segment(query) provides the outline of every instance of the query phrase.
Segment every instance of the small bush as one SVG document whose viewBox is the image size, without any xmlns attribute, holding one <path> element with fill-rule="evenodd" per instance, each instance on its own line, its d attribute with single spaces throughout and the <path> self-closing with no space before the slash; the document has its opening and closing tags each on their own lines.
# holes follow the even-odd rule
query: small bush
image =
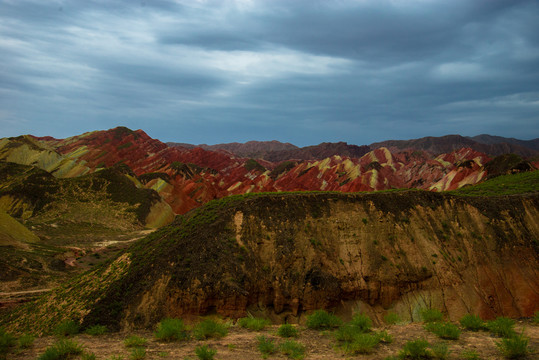
<svg viewBox="0 0 539 360">
<path fill-rule="evenodd" d="M 0 329 L 0 359 L 5 359 L 6 355 L 11 347 L 15 345 L 15 338 L 12 334 L 5 332 L 1 327 Z"/>
<path fill-rule="evenodd" d="M 241 327 L 246 328 L 252 330 L 259 331 L 263 329 L 267 326 L 271 324 L 269 320 L 261 318 L 255 318 L 250 316 L 248 317 L 242 318 L 238 320 L 238 323 Z"/>
<path fill-rule="evenodd" d="M 523 358 L 527 355 L 528 351 L 528 344 L 529 340 L 522 332 L 520 335 L 502 339 L 500 342 L 496 342 L 497 346 L 506 359 L 516 359 Z"/>
<path fill-rule="evenodd" d="M 146 355 L 146 349 L 145 349 L 141 347 L 137 347 L 133 349 L 132 348 L 131 354 L 130 352 L 129 359 L 132 360 L 140 360 L 145 359 Z"/>
<path fill-rule="evenodd" d="M 262 353 L 262 357 L 265 359 L 266 358 L 270 355 L 275 353 L 277 349 L 277 348 L 273 340 L 269 339 L 265 336 L 259 336 L 255 339 L 257 339 L 257 346 L 258 350 Z"/>
<path fill-rule="evenodd" d="M 209 348 L 206 344 L 201 346 L 197 346 L 195 349 L 195 353 L 197 357 L 201 360 L 212 360 L 216 354 L 217 350 Z"/>
<path fill-rule="evenodd" d="M 344 344 L 343 348 L 347 354 L 369 354 L 374 352 L 374 348 L 378 345 L 380 341 L 380 337 L 376 334 L 360 333 L 351 341 Z"/>
<path fill-rule="evenodd" d="M 84 360 L 96 360 L 96 355 L 92 353 L 83 353 L 81 359 Z"/>
<path fill-rule="evenodd" d="M 74 321 L 70 320 L 60 323 L 54 330 L 54 334 L 58 336 L 68 336 L 78 334 L 80 329 L 79 325 Z"/>
<path fill-rule="evenodd" d="M 380 342 L 387 343 L 389 343 L 388 344 L 393 342 L 393 336 L 387 333 L 387 331 L 382 331 L 376 335 L 380 338 Z"/>
<path fill-rule="evenodd" d="M 141 347 L 146 346 L 147 342 L 147 339 L 135 335 L 131 335 L 133 336 L 130 336 L 124 340 L 124 345 L 127 347 Z"/>
<path fill-rule="evenodd" d="M 460 321 L 461 326 L 465 328 L 466 329 L 473 331 L 478 331 L 484 329 L 485 329 L 485 324 L 483 320 L 478 316 L 477 315 L 467 314 L 462 317 Z"/>
<path fill-rule="evenodd" d="M 420 313 L 422 320 L 427 323 L 440 321 L 443 319 L 443 315 L 439 310 L 435 309 L 422 309 Z"/>
<path fill-rule="evenodd" d="M 294 325 L 290 324 L 283 324 L 278 328 L 277 333 L 278 336 L 286 338 L 297 337 L 298 337 L 298 331 L 296 327 Z"/>
<path fill-rule="evenodd" d="M 160 322 L 157 326 L 156 332 L 154 334 L 155 338 L 162 341 L 175 341 L 184 340 L 188 338 L 188 334 L 184 324 L 182 320 L 180 319 L 166 318 Z"/>
<path fill-rule="evenodd" d="M 23 334 L 18 340 L 18 344 L 19 348 L 29 348 L 32 346 L 35 339 L 35 337 L 29 334 Z"/>
<path fill-rule="evenodd" d="M 461 353 L 461 358 L 465 360 L 480 360 L 479 354 L 474 350 L 466 350 Z"/>
<path fill-rule="evenodd" d="M 102 325 L 94 325 L 86 329 L 85 333 L 89 335 L 96 336 L 103 335 L 107 333 L 108 331 L 107 327 Z"/>
<path fill-rule="evenodd" d="M 228 332 L 227 328 L 224 324 L 218 323 L 212 320 L 208 319 L 197 324 L 193 330 L 193 336 L 198 340 L 203 340 L 209 338 L 218 338 L 226 336 Z"/>
<path fill-rule="evenodd" d="M 311 329 L 320 330 L 334 328 L 339 326 L 342 324 L 342 320 L 338 317 L 333 314 L 330 314 L 324 310 L 317 310 L 312 314 L 307 317 L 306 326 Z"/>
<path fill-rule="evenodd" d="M 427 359 L 431 358 L 431 354 L 429 350 L 428 351 L 429 342 L 421 338 L 416 340 L 407 342 L 399 353 L 399 359 Z"/>
<path fill-rule="evenodd" d="M 301 344 L 292 340 L 288 340 L 283 343 L 279 346 L 280 351 L 288 357 L 294 359 L 303 359 L 305 355 L 305 347 Z"/>
<path fill-rule="evenodd" d="M 499 317 L 494 320 L 488 321 L 486 325 L 489 331 L 494 334 L 506 338 L 510 338 L 516 335 L 514 330 L 514 326 L 515 322 L 511 319 L 504 317 Z"/>
<path fill-rule="evenodd" d="M 356 328 L 361 332 L 369 332 L 372 326 L 372 321 L 367 315 L 360 313 L 359 314 L 355 314 L 352 319 L 349 323 L 352 326 Z"/>
<path fill-rule="evenodd" d="M 357 328 L 353 326 L 348 323 L 340 327 L 335 331 L 334 335 L 336 339 L 336 340 L 344 342 L 351 342 L 359 335 L 363 333 Z"/>
<path fill-rule="evenodd" d="M 393 325 L 399 322 L 400 320 L 400 318 L 398 314 L 390 312 L 384 316 L 384 322 L 389 325 Z"/>
<path fill-rule="evenodd" d="M 67 339 L 59 340 L 59 341 L 53 345 L 47 348 L 43 354 L 39 358 L 39 360 L 63 360 L 73 356 L 82 354 L 83 352 L 82 346 L 74 341 Z"/>
<path fill-rule="evenodd" d="M 459 328 L 455 325 L 449 322 L 436 322 L 434 323 L 427 323 L 425 326 L 426 330 L 430 331 L 438 336 L 443 339 L 457 340 L 460 336 L 460 332 Z"/>
<path fill-rule="evenodd" d="M 440 359 L 442 360 L 446 359 L 449 355 L 450 351 L 447 344 L 445 343 L 436 343 L 431 346 L 431 349 L 433 354 L 436 359 Z"/>
</svg>

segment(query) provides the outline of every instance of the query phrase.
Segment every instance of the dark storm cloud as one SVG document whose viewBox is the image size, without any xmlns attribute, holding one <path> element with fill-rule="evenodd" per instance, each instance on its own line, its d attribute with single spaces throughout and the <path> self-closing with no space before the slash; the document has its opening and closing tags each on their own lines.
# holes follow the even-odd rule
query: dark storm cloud
<svg viewBox="0 0 539 360">
<path fill-rule="evenodd" d="M 364 0 L 318 1 L 297 0 L 187 1 L 30 1 L 0 0 L 0 120 L 4 130 L 0 136 L 10 136 L 25 133 L 63 137 L 91 130 L 122 125 L 146 130 L 150 135 L 164 140 L 200 143 L 275 139 L 305 145 L 328 141 L 346 141 L 359 144 L 392 138 L 406 138 L 453 133 L 468 135 L 483 133 L 528 138 L 539 136 L 539 3 L 531 0 L 454 0 L 368 1 Z"/>
</svg>

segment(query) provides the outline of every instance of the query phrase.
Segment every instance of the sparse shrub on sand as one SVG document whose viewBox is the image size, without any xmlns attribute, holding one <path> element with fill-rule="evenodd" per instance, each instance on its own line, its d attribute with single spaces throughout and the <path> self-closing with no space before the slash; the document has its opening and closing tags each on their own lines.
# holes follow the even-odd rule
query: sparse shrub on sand
<svg viewBox="0 0 539 360">
<path fill-rule="evenodd" d="M 132 335 L 130 336 L 124 340 L 124 345 L 127 347 L 141 347 L 146 346 L 147 342 L 147 339 L 134 335 Z"/>
<path fill-rule="evenodd" d="M 72 320 L 68 320 L 59 324 L 54 330 L 54 334 L 58 336 L 66 336 L 75 335 L 79 333 L 80 329 L 79 324 Z"/>
<path fill-rule="evenodd" d="M 288 340 L 283 343 L 279 346 L 280 351 L 285 355 L 290 358 L 295 359 L 303 359 L 305 356 L 305 346 L 297 342 L 292 340 Z"/>
<path fill-rule="evenodd" d="M 425 324 L 425 329 L 435 334 L 439 337 L 443 339 L 456 340 L 460 338 L 460 332 L 459 328 L 455 325 L 449 322 L 433 322 Z"/>
<path fill-rule="evenodd" d="M 206 344 L 201 346 L 197 346 L 195 349 L 195 353 L 197 357 L 201 360 L 212 360 L 216 354 L 217 350 L 209 348 Z"/>
<path fill-rule="evenodd" d="M 244 328 L 246 328 L 252 330 L 259 331 L 263 329 L 267 326 L 271 324 L 269 320 L 261 318 L 257 318 L 250 316 L 246 317 L 245 317 L 238 320 L 238 325 Z"/>
<path fill-rule="evenodd" d="M 274 354 L 277 350 L 277 346 L 275 345 L 274 341 L 262 335 L 257 337 L 257 346 L 258 350 L 262 353 L 262 357 L 265 359 L 270 355 Z"/>
<path fill-rule="evenodd" d="M 447 344 L 442 342 L 440 342 L 434 344 L 430 347 L 432 351 L 434 358 L 442 360 L 444 360 L 448 358 L 450 352 L 449 348 Z"/>
<path fill-rule="evenodd" d="M 357 313 L 359 314 L 355 314 L 349 324 L 357 329 L 361 332 L 367 332 L 371 330 L 372 324 L 372 320 L 367 315 L 362 313 Z"/>
<path fill-rule="evenodd" d="M 359 333 L 350 341 L 345 342 L 342 347 L 344 351 L 348 354 L 352 355 L 359 354 L 369 354 L 375 351 L 375 347 L 380 343 L 380 338 L 377 334 L 363 333 Z"/>
<path fill-rule="evenodd" d="M 428 359 L 432 358 L 431 352 L 428 348 L 429 344 L 427 340 L 421 338 L 416 340 L 407 342 L 399 353 L 399 359 Z"/>
<path fill-rule="evenodd" d="M 130 352 L 129 359 L 132 360 L 142 360 L 146 358 L 146 349 L 145 349 L 141 347 L 137 347 L 133 349 L 132 348 L 131 354 Z"/>
<path fill-rule="evenodd" d="M 485 323 L 479 316 L 471 314 L 467 314 L 462 317 L 460 321 L 461 326 L 468 330 L 475 331 L 486 329 L 486 327 Z"/>
<path fill-rule="evenodd" d="M 167 318 L 158 323 L 156 330 L 154 334 L 155 338 L 162 341 L 175 341 L 184 340 L 188 339 L 188 334 L 185 325 L 181 319 Z"/>
<path fill-rule="evenodd" d="M 465 360 L 480 360 L 480 357 L 478 353 L 474 350 L 466 350 L 461 353 L 460 357 Z"/>
<path fill-rule="evenodd" d="M 500 341 L 495 343 L 505 358 L 510 359 L 518 359 L 525 358 L 529 351 L 528 345 L 529 341 L 529 338 L 525 337 L 523 333 L 519 335 L 515 335 L 509 338 L 504 338 Z"/>
<path fill-rule="evenodd" d="M 30 348 L 32 346 L 35 339 L 36 338 L 32 335 L 28 334 L 24 334 L 17 340 L 18 346 L 19 348 L 24 349 Z"/>
<path fill-rule="evenodd" d="M 443 314 L 437 309 L 424 309 L 420 311 L 421 319 L 422 317 L 423 321 L 427 323 L 432 322 L 437 322 L 442 320 L 443 318 Z"/>
<path fill-rule="evenodd" d="M 490 332 L 495 335 L 500 336 L 506 338 L 510 338 L 516 335 L 516 333 L 514 329 L 515 321 L 509 318 L 503 317 L 499 317 L 494 320 L 487 322 L 486 326 Z"/>
<path fill-rule="evenodd" d="M 107 327 L 102 325 L 93 325 L 85 330 L 85 333 L 89 335 L 96 336 L 103 335 L 107 333 L 108 331 Z"/>
<path fill-rule="evenodd" d="M 342 323 L 341 319 L 335 315 L 329 313 L 324 310 L 317 310 L 307 317 L 306 326 L 311 329 L 321 330 L 339 327 Z"/>
<path fill-rule="evenodd" d="M 79 355 L 83 353 L 83 349 L 81 345 L 72 340 L 68 339 L 62 339 L 46 349 L 44 353 L 37 360 L 62 360 Z"/>
<path fill-rule="evenodd" d="M 297 337 L 299 333 L 297 328 L 294 325 L 290 324 L 283 324 L 278 328 L 277 333 L 278 336 L 286 338 Z"/>
<path fill-rule="evenodd" d="M 218 338 L 226 336 L 228 334 L 228 330 L 226 325 L 222 324 L 210 319 L 206 319 L 196 325 L 192 332 L 194 337 L 198 340 L 204 340 L 208 338 Z"/>
</svg>

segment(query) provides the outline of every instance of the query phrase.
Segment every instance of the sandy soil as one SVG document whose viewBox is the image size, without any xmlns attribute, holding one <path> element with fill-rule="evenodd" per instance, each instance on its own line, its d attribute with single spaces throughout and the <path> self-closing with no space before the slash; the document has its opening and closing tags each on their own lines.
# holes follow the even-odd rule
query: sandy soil
<svg viewBox="0 0 539 360">
<path fill-rule="evenodd" d="M 215 358 L 223 360 L 262 359 L 261 354 L 258 350 L 256 336 L 265 335 L 279 343 L 285 341 L 276 335 L 278 326 L 274 325 L 260 331 L 253 331 L 234 326 L 229 329 L 229 334 L 222 338 L 203 341 L 191 340 L 187 341 L 167 343 L 156 341 L 151 331 L 146 331 L 127 333 L 115 333 L 101 336 L 77 335 L 72 338 L 82 344 L 87 351 L 95 354 L 97 359 L 108 359 L 114 356 L 119 356 L 126 360 L 130 358 L 131 349 L 124 347 L 123 340 L 132 334 L 148 339 L 146 350 L 146 359 L 197 359 L 194 348 L 204 344 L 218 351 Z M 391 344 L 380 344 L 373 354 L 352 356 L 344 354 L 337 346 L 330 332 L 320 332 L 300 327 L 300 336 L 295 340 L 306 346 L 306 359 L 370 359 L 381 360 L 392 355 L 396 356 L 406 342 L 422 337 L 428 340 L 431 344 L 444 341 L 424 330 L 422 322 L 403 325 L 395 325 L 375 330 L 385 330 L 392 335 L 394 340 Z M 495 344 L 500 339 L 486 332 L 479 332 L 463 331 L 459 340 L 454 341 L 446 340 L 451 352 L 448 359 L 464 359 L 461 355 L 464 351 L 474 350 L 479 354 L 481 359 L 501 360 L 503 358 Z M 35 359 L 57 340 L 54 336 L 36 338 L 33 346 L 29 349 L 9 354 L 8 359 L 18 360 Z M 539 326 L 535 326 L 525 321 L 519 321 L 516 327 L 517 332 L 523 330 L 530 339 L 531 354 L 528 359 L 539 359 Z M 286 359 L 285 355 L 277 353 L 269 357 L 269 359 Z"/>
</svg>

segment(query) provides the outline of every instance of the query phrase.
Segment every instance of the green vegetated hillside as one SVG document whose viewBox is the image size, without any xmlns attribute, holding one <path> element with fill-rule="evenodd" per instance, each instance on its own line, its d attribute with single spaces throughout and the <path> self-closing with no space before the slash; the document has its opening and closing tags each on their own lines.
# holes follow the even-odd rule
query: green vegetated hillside
<svg viewBox="0 0 539 360">
<path fill-rule="evenodd" d="M 450 319 L 457 319 L 467 312 L 477 313 L 486 319 L 501 315 L 516 317 L 532 315 L 539 303 L 539 197 L 536 193 L 516 196 L 466 197 L 420 191 L 403 191 L 362 194 L 320 193 L 281 193 L 234 196 L 211 202 L 177 219 L 171 224 L 138 241 L 118 257 L 54 290 L 36 301 L 19 308 L 1 320 L 8 329 L 46 332 L 61 321 L 72 319 L 86 326 L 101 324 L 113 329 L 125 329 L 152 326 L 166 316 L 187 318 L 212 313 L 235 318 L 245 316 L 247 311 L 268 316 L 276 321 L 303 322 L 305 313 L 321 308 L 332 309 L 346 318 L 356 311 L 365 311 L 378 322 L 388 311 L 396 312 L 404 319 L 417 319 L 421 308 L 432 307 L 443 309 Z"/>
<path fill-rule="evenodd" d="M 163 202 L 155 191 L 136 187 L 136 180 L 113 168 L 74 178 L 58 179 L 47 172 L 36 167 L 0 161 L 0 210 L 5 214 L 0 217 L 0 249 L 3 255 L 0 260 L 0 291 L 21 290 L 47 286 L 51 279 L 58 276 L 62 278 L 69 267 L 64 262 L 71 257 L 78 257 L 89 249 L 96 248 L 99 242 L 121 239 L 145 228 L 159 226 L 170 221 L 173 215 L 169 206 Z"/>
<path fill-rule="evenodd" d="M 473 186 L 464 187 L 460 189 L 450 192 L 456 195 L 473 196 L 494 196 L 503 195 L 526 194 L 539 193 L 539 170 L 532 171 L 519 173 L 508 175 L 504 175 L 496 177 Z"/>
</svg>

